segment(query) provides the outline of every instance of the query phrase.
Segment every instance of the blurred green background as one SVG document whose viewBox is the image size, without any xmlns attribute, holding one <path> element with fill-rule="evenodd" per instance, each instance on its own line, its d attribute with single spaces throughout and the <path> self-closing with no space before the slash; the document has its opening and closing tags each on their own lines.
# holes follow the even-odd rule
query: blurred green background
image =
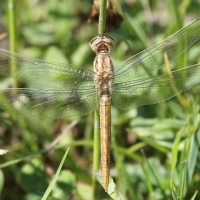
<svg viewBox="0 0 200 200">
<path fill-rule="evenodd" d="M 141 200 L 184 199 L 191 199 L 200 186 L 200 166 L 199 143 L 200 139 L 199 124 L 199 88 L 195 87 L 181 95 L 187 102 L 189 109 L 181 105 L 176 97 L 168 101 L 154 105 L 144 106 L 133 110 L 121 111 L 112 106 L 112 125 L 111 174 L 114 178 L 121 199 Z M 99 183 L 94 190 L 92 184 L 93 146 L 93 134 L 94 114 L 71 119 L 49 120 L 42 120 L 0 110 L 0 148 L 9 149 L 9 153 L 0 157 L 0 196 L 2 200 L 31 200 L 40 199 L 53 177 L 67 148 L 71 147 L 58 180 L 50 195 L 49 199 L 110 199 Z M 92 68 L 94 54 L 87 43 L 98 34 L 98 24 L 93 17 L 94 12 L 92 0 L 51 0 L 47 1 L 41 0 L 18 0 L 15 5 L 16 41 L 16 52 L 28 57 L 64 63 L 72 63 L 76 65 Z M 160 42 L 193 20 L 200 17 L 200 2 L 195 0 L 168 0 L 164 1 L 154 0 L 123 0 L 119 1 L 123 14 L 128 18 L 119 17 L 119 7 L 114 11 L 116 15 L 112 16 L 111 9 L 107 26 L 108 34 L 115 39 L 115 44 L 111 54 L 115 67 L 126 59 L 152 45 Z M 9 49 L 9 35 L 4 37 L 8 30 L 9 23 L 8 16 L 8 0 L 0 0 L 0 49 Z M 184 65 L 191 65 L 200 61 L 199 46 L 195 45 L 187 53 L 187 59 Z M 66 133 L 57 147 L 46 154 L 39 153 L 33 157 L 25 158 L 36 152 L 44 150 L 62 133 Z M 12 83 L 13 79 L 0 75 L 0 88 L 8 88 Z M 66 130 L 70 123 L 75 119 L 79 121 L 71 130 Z M 200 199 L 200 195 L 198 193 L 195 199 Z M 113 0 L 114 5 L 117 6 L 117 1 Z M 177 61 L 177 69 L 185 66 L 179 66 Z M 18 163 L 17 159 L 22 159 Z"/>
</svg>

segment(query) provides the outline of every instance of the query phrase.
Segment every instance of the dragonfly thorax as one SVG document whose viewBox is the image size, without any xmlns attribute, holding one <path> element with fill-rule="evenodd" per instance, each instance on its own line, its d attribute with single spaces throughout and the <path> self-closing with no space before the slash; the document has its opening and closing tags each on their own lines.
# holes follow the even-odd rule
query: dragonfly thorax
<svg viewBox="0 0 200 200">
<path fill-rule="evenodd" d="M 110 95 L 110 91 L 112 90 L 114 85 L 113 81 L 114 75 L 113 70 L 113 64 L 111 59 L 109 55 L 110 50 L 111 51 L 113 44 L 113 40 L 109 37 L 104 36 L 102 37 L 99 36 L 95 38 L 90 42 L 90 45 L 92 49 L 95 53 L 97 53 L 96 57 L 94 61 L 94 70 L 95 74 L 94 79 L 95 83 L 95 87 L 99 92 L 99 96 L 104 95 Z"/>
<path fill-rule="evenodd" d="M 105 95 L 105 94 L 109 96 L 112 89 L 113 89 L 114 85 L 114 74 L 113 70 L 114 70 L 112 61 L 108 53 L 104 53 L 104 52 L 102 53 L 98 53 L 94 61 L 94 68 L 95 76 L 94 74 L 95 87 L 99 92 L 99 96 Z"/>
</svg>

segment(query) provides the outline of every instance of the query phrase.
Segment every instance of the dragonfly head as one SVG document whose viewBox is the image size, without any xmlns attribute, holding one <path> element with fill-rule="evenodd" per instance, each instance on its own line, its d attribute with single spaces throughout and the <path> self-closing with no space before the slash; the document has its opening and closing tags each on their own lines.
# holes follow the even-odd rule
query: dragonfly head
<svg viewBox="0 0 200 200">
<path fill-rule="evenodd" d="M 102 36 L 104 37 L 98 36 L 96 37 L 89 42 L 91 43 L 89 43 L 92 49 L 95 53 L 107 53 L 111 51 L 113 46 L 113 42 L 114 42 L 112 38 L 108 36 Z"/>
</svg>

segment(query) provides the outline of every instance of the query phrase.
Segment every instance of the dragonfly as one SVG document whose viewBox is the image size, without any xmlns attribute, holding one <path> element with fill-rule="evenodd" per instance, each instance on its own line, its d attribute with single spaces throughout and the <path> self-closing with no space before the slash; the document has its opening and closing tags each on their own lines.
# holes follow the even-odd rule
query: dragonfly
<svg viewBox="0 0 200 200">
<path fill-rule="evenodd" d="M 117 67 L 114 67 L 110 54 L 114 43 L 112 38 L 108 35 L 98 36 L 91 40 L 90 45 L 92 49 L 96 54 L 93 70 L 83 67 L 76 66 L 72 64 L 68 64 L 38 60 L 26 57 L 6 50 L 0 49 L 0 73 L 15 79 L 31 86 L 30 88 L 10 88 L 0 89 L 0 108 L 11 112 L 15 111 L 29 116 L 54 119 L 71 117 L 90 114 L 98 107 L 100 115 L 101 161 L 102 185 L 106 191 L 109 185 L 110 151 L 111 117 L 111 104 L 120 109 L 131 109 L 139 106 L 158 103 L 171 98 L 180 93 L 200 83 L 200 64 L 196 64 L 176 70 L 165 72 L 166 62 L 171 62 L 195 43 L 198 43 L 200 38 L 200 19 L 197 19 L 160 43 L 149 48 L 133 56 L 126 60 Z"/>
</svg>

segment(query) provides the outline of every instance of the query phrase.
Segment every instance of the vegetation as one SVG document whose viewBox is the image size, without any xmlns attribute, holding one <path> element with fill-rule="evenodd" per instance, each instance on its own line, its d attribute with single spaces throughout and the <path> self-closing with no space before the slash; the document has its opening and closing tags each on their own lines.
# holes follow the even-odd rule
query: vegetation
<svg viewBox="0 0 200 200">
<path fill-rule="evenodd" d="M 133 110 L 123 111 L 112 107 L 112 131 L 111 174 L 116 184 L 121 199 L 141 200 L 184 199 L 200 199 L 198 191 L 200 187 L 200 165 L 199 144 L 200 140 L 199 117 L 199 87 L 197 86 L 170 100 L 153 105 L 143 106 Z M 101 185 L 92 181 L 93 171 L 93 152 L 94 114 L 73 118 L 53 120 L 46 120 L 9 112 L 5 110 L 0 110 L 0 148 L 10 150 L 7 154 L 0 156 L 0 191 L 2 200 L 32 200 L 41 199 L 54 176 L 61 162 L 63 165 L 57 180 L 47 199 L 110 199 L 109 195 L 105 192 Z M 34 0 L 30 1 L 18 0 L 16 4 L 15 21 L 8 21 L 7 1 L 0 1 L 0 33 L 7 32 L 11 22 L 16 24 L 16 41 L 16 49 L 17 53 L 33 58 L 64 63 L 72 63 L 76 65 L 92 68 L 94 54 L 87 43 L 98 34 L 98 25 L 95 21 L 95 11 L 92 0 L 70 0 L 52 0 L 46 1 Z M 131 56 L 152 45 L 160 42 L 193 20 L 200 17 L 198 1 L 191 0 L 175 1 L 158 1 L 152 0 L 148 1 L 142 0 L 138 1 L 130 0 L 120 1 L 112 0 L 116 12 L 114 18 L 108 12 L 107 31 L 116 43 L 111 54 L 115 67 Z M 177 59 L 176 65 L 177 69 L 200 62 L 199 45 L 194 45 L 181 59 Z M 13 84 L 13 79 L 0 75 L 0 88 L 7 88 L 16 85 L 21 88 L 32 86 L 22 84 L 18 82 Z M 9 37 L 0 40 L 0 49 L 8 49 Z M 64 163 L 62 159 L 69 146 L 70 148 Z"/>
</svg>

